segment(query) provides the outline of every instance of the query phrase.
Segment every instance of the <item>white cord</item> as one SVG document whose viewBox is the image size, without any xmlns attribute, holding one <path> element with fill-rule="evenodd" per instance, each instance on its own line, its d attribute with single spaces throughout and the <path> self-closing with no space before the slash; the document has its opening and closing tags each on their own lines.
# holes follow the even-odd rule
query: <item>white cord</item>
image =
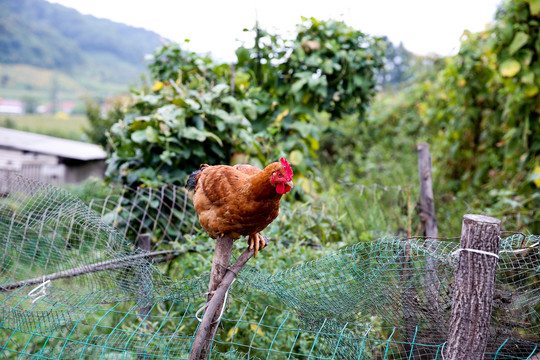
<svg viewBox="0 0 540 360">
<path fill-rule="evenodd" d="M 223 315 L 225 307 L 227 300 L 230 287 L 229 288 L 225 294 L 224 299 L 222 306 L 221 312 L 218 318 L 218 319 L 211 323 L 219 322 L 221 319 Z M 195 316 L 199 322 L 202 322 L 202 318 L 199 318 L 198 315 L 200 312 L 207 308 L 208 304 L 209 303 L 205 303 L 196 313 Z M 233 279 L 230 286 L 237 280 L 235 279 Z"/>
<path fill-rule="evenodd" d="M 30 291 L 28 294 L 29 297 L 34 297 L 32 304 L 33 304 L 43 297 L 47 295 L 47 288 L 50 284 L 51 280 L 48 280 L 43 282 Z"/>
<path fill-rule="evenodd" d="M 497 254 L 481 250 L 465 248 L 460 248 L 462 249 L 458 249 L 451 253 L 452 256 L 456 256 L 462 251 L 467 251 L 482 254 L 491 256 L 495 257 L 499 260 L 499 255 Z M 531 248 L 538 246 L 540 242 L 537 242 L 525 248 L 516 250 L 502 250 L 498 253 L 518 253 L 526 251 L 530 249 Z"/>
<path fill-rule="evenodd" d="M 495 257 L 498 259 L 499 259 L 499 255 L 497 254 L 481 250 L 466 248 L 460 248 L 451 253 L 452 256 L 456 256 L 462 251 L 467 251 Z"/>
<path fill-rule="evenodd" d="M 444 360 L 444 348 L 447 342 L 444 342 L 441 349 L 441 356 L 442 360 Z"/>
</svg>

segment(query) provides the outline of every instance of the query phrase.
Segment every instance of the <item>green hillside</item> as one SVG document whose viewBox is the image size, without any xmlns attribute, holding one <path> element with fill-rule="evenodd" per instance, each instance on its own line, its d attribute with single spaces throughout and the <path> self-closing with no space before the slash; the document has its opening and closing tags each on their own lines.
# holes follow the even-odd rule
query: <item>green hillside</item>
<svg viewBox="0 0 540 360">
<path fill-rule="evenodd" d="M 1 0 L 0 5 L 0 98 L 9 98 L 23 100 L 31 98 L 35 101 L 44 101 L 55 96 L 60 100 L 75 100 L 87 95 L 105 97 L 117 92 L 126 90 L 129 84 L 135 83 L 146 70 L 143 58 L 163 42 L 161 36 L 153 32 L 81 14 L 75 10 L 43 0 Z"/>
</svg>

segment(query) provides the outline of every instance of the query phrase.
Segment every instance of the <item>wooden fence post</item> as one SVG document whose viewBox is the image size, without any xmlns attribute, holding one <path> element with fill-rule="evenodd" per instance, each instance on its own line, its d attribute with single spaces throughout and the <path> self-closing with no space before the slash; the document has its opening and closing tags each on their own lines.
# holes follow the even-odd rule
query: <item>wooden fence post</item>
<svg viewBox="0 0 540 360">
<path fill-rule="evenodd" d="M 417 145 L 418 159 L 418 168 L 420 187 L 421 207 L 420 218 L 424 227 L 425 245 L 427 249 L 425 271 L 425 283 L 426 305 L 434 323 L 444 324 L 438 300 L 439 296 L 440 283 L 438 275 L 438 260 L 430 254 L 437 253 L 438 245 L 438 229 L 435 211 L 432 176 L 432 162 L 428 144 L 426 143 L 421 143 Z M 444 331 L 436 336 L 444 339 Z"/>
<path fill-rule="evenodd" d="M 495 287 L 494 285 L 500 244 L 500 220 L 488 216 L 466 214 L 463 218 L 461 240 L 453 288 L 453 297 L 450 324 L 444 358 L 450 360 L 476 360 L 483 359 L 487 344 L 492 307 L 493 296 Z"/>
<path fill-rule="evenodd" d="M 201 359 L 206 360 L 210 354 L 211 346 L 215 334 L 215 330 L 219 322 L 215 319 L 220 317 L 219 316 L 227 293 L 234 280 L 248 260 L 254 255 L 255 249 L 250 249 L 248 246 L 231 267 L 225 270 L 225 272 L 217 286 L 211 299 L 207 302 L 207 306 L 204 312 L 202 321 L 194 337 L 188 360 L 197 360 Z M 268 244 L 267 238 L 265 237 L 266 244 Z M 226 237 L 231 241 L 230 238 Z"/>
<path fill-rule="evenodd" d="M 207 297 L 207 305 L 213 297 L 213 293 L 216 291 L 228 270 L 232 256 L 233 244 L 233 240 L 227 235 L 217 237 L 213 259 L 209 287 L 209 293 Z M 207 359 L 211 350 L 212 340 L 215 335 L 219 322 L 218 320 L 223 304 L 219 304 L 215 315 L 208 331 L 210 335 L 211 339 L 206 341 L 203 346 L 201 352 L 201 359 Z"/>
<path fill-rule="evenodd" d="M 146 286 L 145 282 L 150 281 L 146 278 L 148 269 L 145 269 L 139 273 L 140 287 L 139 299 L 140 303 L 139 312 L 139 317 L 141 318 L 141 322 L 145 323 L 141 328 L 146 330 L 149 328 L 149 324 L 147 322 L 147 318 L 150 313 L 152 305 L 147 304 L 152 296 L 151 291 Z M 148 234 L 139 234 L 136 239 L 136 246 L 145 252 L 150 252 L 151 248 L 151 236 Z M 141 351 L 137 353 L 137 359 L 139 360 L 147 358 L 145 351 L 141 349 Z"/>
<path fill-rule="evenodd" d="M 435 215 L 435 211 L 433 189 L 431 167 L 432 169 L 431 155 L 429 151 L 429 147 L 427 143 L 421 143 L 417 145 L 418 159 L 418 168 L 420 184 L 421 204 L 421 212 L 420 216 L 425 230 L 425 237 L 434 239 L 438 237 L 437 221 Z"/>
</svg>

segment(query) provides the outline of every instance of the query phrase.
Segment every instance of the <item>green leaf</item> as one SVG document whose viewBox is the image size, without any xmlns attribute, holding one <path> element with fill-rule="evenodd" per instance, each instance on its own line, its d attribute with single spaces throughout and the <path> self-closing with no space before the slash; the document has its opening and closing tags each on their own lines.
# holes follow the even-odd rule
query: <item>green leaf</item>
<svg viewBox="0 0 540 360">
<path fill-rule="evenodd" d="M 521 64 L 517 61 L 514 59 L 510 59 L 503 61 L 500 65 L 499 70 L 502 76 L 505 77 L 512 77 L 516 75 L 521 69 Z"/>
<path fill-rule="evenodd" d="M 540 0 L 528 0 L 531 15 L 535 15 L 533 16 L 540 14 Z"/>
<path fill-rule="evenodd" d="M 537 95 L 539 91 L 538 87 L 534 84 L 530 84 L 525 87 L 524 92 L 525 97 L 529 98 Z"/>
<path fill-rule="evenodd" d="M 142 96 L 141 100 L 147 102 L 151 105 L 156 105 L 162 97 L 159 95 L 144 95 L 146 96 Z"/>
<path fill-rule="evenodd" d="M 194 127 L 186 127 L 182 133 L 178 135 L 180 135 L 184 138 L 201 142 L 205 141 L 207 138 L 211 138 L 218 142 L 221 147 L 222 143 L 221 139 L 214 134 L 210 132 L 204 131 L 199 130 Z"/>
<path fill-rule="evenodd" d="M 304 162 L 304 157 L 302 152 L 298 150 L 293 150 L 295 151 L 292 151 L 289 157 L 289 160 L 292 165 L 298 165 Z"/>
<path fill-rule="evenodd" d="M 302 78 L 293 83 L 293 84 L 291 87 L 291 92 L 294 93 L 299 92 L 302 88 L 307 82 L 307 79 L 303 78 Z"/>
<path fill-rule="evenodd" d="M 191 140 L 195 140 L 200 142 L 204 141 L 207 137 L 204 131 L 201 131 L 194 127 L 189 126 L 191 127 L 186 127 L 179 135 L 184 138 Z"/>
<path fill-rule="evenodd" d="M 213 87 L 212 90 L 213 92 L 221 94 L 224 93 L 228 92 L 230 88 L 229 87 L 227 84 L 222 84 L 224 83 L 220 84 L 219 84 Z"/>
<path fill-rule="evenodd" d="M 527 71 L 521 78 L 521 82 L 525 84 L 534 84 L 535 76 L 535 74 L 531 71 Z"/>
<path fill-rule="evenodd" d="M 153 127 L 149 126 L 148 126 L 145 131 L 146 138 L 148 142 L 154 143 L 157 142 L 158 138 L 157 134 Z"/>
<path fill-rule="evenodd" d="M 178 119 L 177 118 L 182 116 L 184 112 L 184 110 L 180 108 L 179 109 L 176 105 L 170 104 L 171 105 L 166 105 L 159 108 L 158 107 L 157 114 L 161 116 L 162 116 L 166 123 L 169 125 L 177 124 L 178 123 Z"/>
<path fill-rule="evenodd" d="M 293 129 L 297 130 L 301 135 L 301 136 L 305 138 L 309 135 L 312 130 L 313 126 L 311 124 L 304 122 L 298 122 L 298 121 L 290 125 L 290 128 Z"/>
<path fill-rule="evenodd" d="M 516 33 L 512 42 L 509 46 L 509 54 L 512 55 L 525 45 L 528 41 L 529 39 L 529 35 L 523 32 L 519 32 L 517 33 Z"/>
<path fill-rule="evenodd" d="M 194 110 L 198 110 L 202 107 L 201 106 L 199 103 L 192 99 L 186 98 L 188 99 L 184 99 L 185 104 L 189 107 Z"/>
<path fill-rule="evenodd" d="M 139 144 L 145 142 L 147 139 L 146 134 L 146 130 L 140 130 L 133 132 L 131 135 L 131 140 L 134 142 Z"/>
</svg>

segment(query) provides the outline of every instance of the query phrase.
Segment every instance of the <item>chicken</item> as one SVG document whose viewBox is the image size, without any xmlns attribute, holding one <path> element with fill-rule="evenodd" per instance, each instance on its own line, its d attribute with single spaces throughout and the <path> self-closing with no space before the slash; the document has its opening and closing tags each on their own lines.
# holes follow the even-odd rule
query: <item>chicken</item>
<svg viewBox="0 0 540 360">
<path fill-rule="evenodd" d="M 281 197 L 292 189 L 293 185 L 292 179 L 293 173 L 291 166 L 285 158 L 281 158 L 280 162 L 272 163 L 262 170 L 254 166 L 243 164 L 233 166 L 219 165 L 214 166 L 202 165 L 200 170 L 193 172 L 187 181 L 186 188 L 195 192 L 192 198 L 201 225 L 213 239 L 225 235 L 234 240 L 247 235 L 250 248 L 255 248 L 255 254 L 266 245 L 264 239 L 259 233 L 264 229 L 278 216 Z"/>
</svg>

